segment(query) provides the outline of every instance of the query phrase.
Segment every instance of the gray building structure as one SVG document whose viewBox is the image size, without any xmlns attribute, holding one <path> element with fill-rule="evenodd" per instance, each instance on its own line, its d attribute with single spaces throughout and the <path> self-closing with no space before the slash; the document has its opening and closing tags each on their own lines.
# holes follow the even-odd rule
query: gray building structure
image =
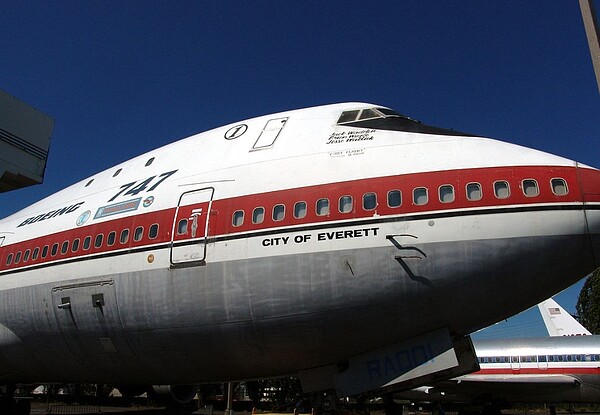
<svg viewBox="0 0 600 415">
<path fill-rule="evenodd" d="M 52 118 L 0 89 L 0 193 L 40 183 L 43 181 L 54 122 Z"/>
</svg>

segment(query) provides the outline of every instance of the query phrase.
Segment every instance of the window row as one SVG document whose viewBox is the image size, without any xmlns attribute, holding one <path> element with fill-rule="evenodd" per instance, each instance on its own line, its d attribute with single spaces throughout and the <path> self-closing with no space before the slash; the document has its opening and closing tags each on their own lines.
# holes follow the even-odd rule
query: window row
<svg viewBox="0 0 600 415">
<path fill-rule="evenodd" d="M 454 185 L 447 184 L 440 186 L 437 190 L 437 197 L 440 203 L 453 203 L 456 198 Z M 423 206 L 430 202 L 429 190 L 427 187 L 415 187 L 412 192 L 412 203 L 417 206 Z M 477 182 L 470 182 L 465 187 L 467 201 L 480 201 L 483 197 L 482 185 Z M 521 182 L 521 189 L 524 196 L 529 197 L 537 197 L 540 193 L 538 182 L 533 179 L 526 179 Z M 493 183 L 493 191 L 495 198 L 500 199 L 510 198 L 511 192 L 509 182 L 502 180 Z M 351 213 L 354 208 L 354 198 L 349 195 L 344 195 L 337 200 L 337 209 L 339 213 Z M 551 189 L 554 195 L 563 196 L 568 193 L 567 182 L 561 178 L 553 178 L 550 182 Z M 403 202 L 402 191 L 395 189 L 387 192 L 387 207 L 396 208 L 401 206 Z M 377 193 L 369 192 L 362 195 L 362 208 L 367 211 L 374 210 L 377 206 Z M 330 212 L 330 199 L 326 198 L 317 199 L 314 209 L 316 216 L 327 216 Z M 272 220 L 276 222 L 284 220 L 286 213 L 286 205 L 277 203 L 272 209 L 270 213 Z M 300 201 L 293 204 L 293 217 L 300 220 L 306 216 L 308 207 L 306 201 Z M 251 220 L 253 224 L 261 224 L 265 219 L 266 212 L 264 207 L 256 207 L 252 212 Z M 244 225 L 245 213 L 242 209 L 233 212 L 232 225 L 238 227 Z"/>
<path fill-rule="evenodd" d="M 35 261 L 39 259 L 45 259 L 49 257 L 55 257 L 58 255 L 65 255 L 70 252 L 75 253 L 81 250 L 85 251 L 89 250 L 93 247 L 97 249 L 103 247 L 105 243 L 109 247 L 117 245 L 126 245 L 130 240 L 130 229 L 126 228 L 120 232 L 117 239 L 117 231 L 110 231 L 106 236 L 102 233 L 93 236 L 86 236 L 83 241 L 79 238 L 49 245 L 34 248 L 16 252 L 15 254 L 11 253 L 7 256 L 6 263 L 7 266 L 14 264 L 25 263 L 29 261 Z M 138 242 L 142 240 L 144 236 L 144 226 L 138 226 L 133 232 L 133 241 Z M 149 227 L 147 237 L 152 240 L 157 238 L 159 229 L 159 224 L 154 224 Z"/>
<path fill-rule="evenodd" d="M 586 362 L 593 361 L 597 362 L 600 361 L 600 354 L 574 354 L 572 355 L 539 355 L 517 356 L 494 356 L 478 357 L 479 363 L 524 363 L 547 362 Z"/>
</svg>

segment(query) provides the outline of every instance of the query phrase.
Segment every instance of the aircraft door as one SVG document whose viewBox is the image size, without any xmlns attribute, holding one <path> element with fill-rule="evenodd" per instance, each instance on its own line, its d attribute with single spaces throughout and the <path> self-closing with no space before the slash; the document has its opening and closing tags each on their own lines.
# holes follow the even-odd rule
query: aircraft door
<svg viewBox="0 0 600 415">
<path fill-rule="evenodd" d="M 210 187 L 186 192 L 181 195 L 174 218 L 171 239 L 171 262 L 172 266 L 183 266 L 204 265 L 206 256 L 206 246 L 208 234 L 210 213 L 214 188 Z"/>
<path fill-rule="evenodd" d="M 519 356 L 512 356 L 510 357 L 511 365 L 511 369 L 514 370 L 520 370 L 520 367 Z"/>
<path fill-rule="evenodd" d="M 539 355 L 538 358 L 538 368 L 542 370 L 547 370 L 548 368 L 547 356 L 545 355 Z"/>
<path fill-rule="evenodd" d="M 51 295 L 55 318 L 62 337 L 74 359 L 69 359 L 70 364 L 76 364 L 84 371 L 120 370 L 119 367 L 130 367 L 136 361 L 122 327 L 118 309 L 115 287 L 115 282 L 113 278 L 104 278 L 97 280 L 53 286 Z"/>
</svg>

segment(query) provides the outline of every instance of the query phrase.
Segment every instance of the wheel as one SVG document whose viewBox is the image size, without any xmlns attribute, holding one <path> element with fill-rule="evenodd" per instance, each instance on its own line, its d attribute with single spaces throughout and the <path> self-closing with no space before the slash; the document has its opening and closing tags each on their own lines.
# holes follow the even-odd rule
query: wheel
<svg viewBox="0 0 600 415">
<path fill-rule="evenodd" d="M 5 414 L 10 414 L 14 413 L 16 405 L 16 400 L 12 397 L 3 396 L 1 397 L 0 398 L 0 413 Z"/>
<path fill-rule="evenodd" d="M 23 399 L 17 401 L 15 407 L 15 414 L 18 415 L 30 415 L 31 411 L 31 403 L 29 399 Z"/>
</svg>

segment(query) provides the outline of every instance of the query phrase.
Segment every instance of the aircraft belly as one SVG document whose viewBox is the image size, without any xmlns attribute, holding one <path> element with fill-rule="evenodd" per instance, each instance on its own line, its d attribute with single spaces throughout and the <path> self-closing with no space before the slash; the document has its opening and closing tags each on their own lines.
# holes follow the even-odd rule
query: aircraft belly
<svg viewBox="0 0 600 415">
<path fill-rule="evenodd" d="M 264 237 L 208 243 L 206 265 L 186 268 L 157 268 L 18 287 L 0 292 L 0 323 L 17 336 L 24 350 L 36 358 L 40 369 L 34 374 L 25 361 L 15 370 L 0 369 L 0 377 L 22 381 L 90 381 L 112 383 L 183 383 L 281 375 L 327 364 L 445 326 L 456 334 L 466 334 L 517 312 L 567 286 L 588 272 L 592 259 L 586 234 L 562 235 L 545 231 L 544 221 L 530 216 L 532 226 L 514 216 L 506 215 L 488 223 L 476 217 L 447 219 L 461 223 L 453 237 L 434 229 L 452 225 L 433 219 L 412 223 L 398 221 L 379 226 L 378 235 L 362 233 L 326 233 L 321 241 L 316 231 L 302 250 L 289 245 L 264 246 Z M 562 220 L 571 227 L 581 219 L 574 215 Z M 523 236 L 515 236 L 523 226 L 531 226 Z M 237 250 L 242 242 L 246 249 L 241 255 Z M 501 314 L 494 305 L 505 307 Z M 533 286 L 538 297 L 531 296 Z M 255 254 L 264 247 L 262 256 Z"/>
</svg>

